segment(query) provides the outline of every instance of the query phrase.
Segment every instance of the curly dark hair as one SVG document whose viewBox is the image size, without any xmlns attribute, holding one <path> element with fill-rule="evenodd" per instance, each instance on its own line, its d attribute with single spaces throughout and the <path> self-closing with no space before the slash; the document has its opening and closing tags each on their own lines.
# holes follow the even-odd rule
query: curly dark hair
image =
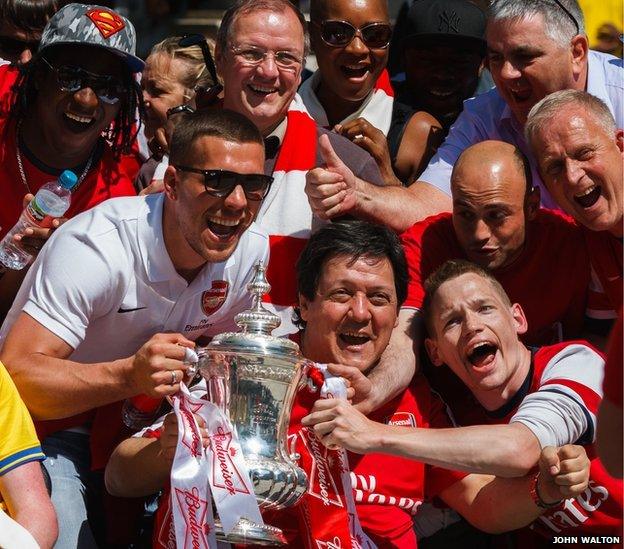
<svg viewBox="0 0 624 549">
<path fill-rule="evenodd" d="M 123 70 L 123 82 L 128 92 L 121 97 L 121 104 L 118 114 L 106 131 L 104 136 L 111 146 L 117 158 L 122 154 L 128 152 L 138 133 L 144 114 L 144 106 L 142 92 L 139 84 L 130 70 Z M 11 116 L 15 117 L 19 122 L 32 107 L 37 97 L 37 91 L 35 83 L 37 73 L 43 69 L 42 54 L 37 54 L 26 64 L 19 67 L 20 74 L 14 86 L 11 110 Z M 50 61 L 61 48 L 67 46 L 51 46 L 45 49 L 45 59 Z M 92 47 L 95 51 L 96 47 L 86 45 L 81 47 Z"/>
</svg>

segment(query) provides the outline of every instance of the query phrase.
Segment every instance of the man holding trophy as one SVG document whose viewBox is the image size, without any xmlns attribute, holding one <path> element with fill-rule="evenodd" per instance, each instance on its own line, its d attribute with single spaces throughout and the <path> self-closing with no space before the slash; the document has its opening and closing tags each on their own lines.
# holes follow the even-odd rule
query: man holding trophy
<svg viewBox="0 0 624 549">
<path fill-rule="evenodd" d="M 509 479 L 450 471 L 401 458 L 376 454 L 362 457 L 337 448 L 325 450 L 313 431 L 300 423 L 318 397 L 347 394 L 346 385 L 327 372 L 339 370 L 354 383 L 363 383 L 361 376 L 377 363 L 390 338 L 407 285 L 406 261 L 398 237 L 390 230 L 360 221 L 330 223 L 313 235 L 303 252 L 298 267 L 302 351 L 305 357 L 318 363 L 336 363 L 343 366 L 306 364 L 306 377 L 299 383 L 288 432 L 289 450 L 309 477 L 309 487 L 297 506 L 284 509 L 265 509 L 264 520 L 281 528 L 288 544 L 296 547 L 328 543 L 348 548 L 355 538 L 363 547 L 389 543 L 416 546 L 411 520 L 425 497 L 438 497 L 480 528 L 492 532 L 506 531 L 529 524 L 544 511 L 531 496 L 532 476 Z M 112 456 L 106 471 L 107 487 L 120 496 L 140 496 L 156 492 L 167 485 L 178 439 L 178 430 L 174 415 L 169 415 L 139 436 L 122 442 Z M 587 481 L 587 459 L 582 448 L 568 445 L 560 448 L 545 448 L 539 460 L 540 474 L 537 489 L 543 502 L 554 502 L 583 490 Z M 423 378 L 416 378 L 410 388 L 369 417 L 375 420 L 400 425 L 439 428 L 452 426 Z M 167 496 L 161 502 L 154 537 L 155 546 L 163 547 L 171 540 Z M 198 420 L 205 447 L 212 444 L 203 420 Z M 207 387 L 204 381 L 192 389 L 194 395 L 205 396 Z M 233 417 L 237 412 L 239 393 L 230 399 Z M 207 376 L 210 399 L 214 398 L 213 379 Z"/>
<path fill-rule="evenodd" d="M 185 114 L 174 131 L 163 193 L 148 196 L 113 199 L 74 218 L 57 230 L 33 265 L 1 330 L 3 360 L 38 426 L 44 452 L 55 457 L 44 462 L 52 479 L 52 497 L 59 519 L 60 534 L 57 547 L 95 547 L 88 519 L 85 493 L 98 495 L 103 486 L 102 472 L 121 426 L 121 401 L 139 395 L 160 398 L 177 393 L 187 365 L 183 361 L 197 338 L 214 335 L 232 327 L 234 315 L 251 305 L 245 286 L 252 279 L 254 263 L 268 258 L 268 237 L 252 222 L 273 179 L 263 174 L 264 142 L 256 127 L 245 116 L 224 110 Z"/>
</svg>

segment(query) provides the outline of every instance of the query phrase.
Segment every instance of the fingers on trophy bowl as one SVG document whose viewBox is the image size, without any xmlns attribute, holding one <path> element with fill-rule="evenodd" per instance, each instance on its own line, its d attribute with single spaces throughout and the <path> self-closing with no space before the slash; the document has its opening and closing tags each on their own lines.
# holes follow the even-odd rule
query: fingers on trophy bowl
<svg viewBox="0 0 624 549">
<path fill-rule="evenodd" d="M 249 471 L 256 494 L 262 508 L 280 508 L 292 506 L 302 497 L 307 488 L 307 477 L 303 470 L 293 463 L 284 462 L 280 463 L 274 461 L 262 460 L 255 461 L 247 460 Z"/>
</svg>

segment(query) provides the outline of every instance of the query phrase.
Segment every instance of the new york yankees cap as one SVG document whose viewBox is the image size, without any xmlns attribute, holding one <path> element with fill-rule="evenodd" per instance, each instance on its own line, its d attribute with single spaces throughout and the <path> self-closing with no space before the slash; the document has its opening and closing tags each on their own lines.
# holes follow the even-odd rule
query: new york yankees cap
<svg viewBox="0 0 624 549">
<path fill-rule="evenodd" d="M 403 45 L 422 42 L 440 42 L 454 44 L 460 43 L 473 45 L 485 53 L 486 44 L 485 35 L 486 18 L 484 13 L 479 7 L 467 0 L 415 0 L 408 11 L 406 32 Z"/>
</svg>

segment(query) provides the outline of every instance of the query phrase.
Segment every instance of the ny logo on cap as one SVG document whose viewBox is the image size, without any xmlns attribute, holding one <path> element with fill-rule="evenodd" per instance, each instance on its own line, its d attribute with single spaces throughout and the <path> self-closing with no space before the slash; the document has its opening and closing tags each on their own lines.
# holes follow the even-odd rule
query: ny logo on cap
<svg viewBox="0 0 624 549">
<path fill-rule="evenodd" d="M 104 38 L 107 39 L 114 34 L 122 30 L 125 26 L 123 19 L 118 14 L 114 12 L 102 9 L 92 9 L 84 14 L 89 17 Z"/>
<path fill-rule="evenodd" d="M 438 31 L 445 33 L 459 33 L 459 29 L 460 19 L 457 14 L 454 10 L 448 12 L 445 10 L 439 14 L 439 24 Z"/>
</svg>

